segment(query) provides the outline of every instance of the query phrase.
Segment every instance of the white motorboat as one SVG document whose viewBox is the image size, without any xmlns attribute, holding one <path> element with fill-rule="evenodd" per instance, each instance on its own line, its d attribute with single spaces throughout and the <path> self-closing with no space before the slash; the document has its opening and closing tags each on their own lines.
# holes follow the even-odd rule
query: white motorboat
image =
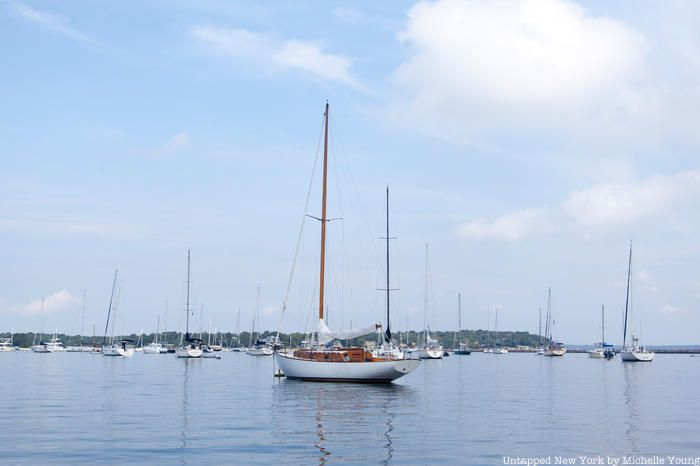
<svg viewBox="0 0 700 466">
<path fill-rule="evenodd" d="M 272 356 L 274 352 L 273 347 L 265 343 L 257 345 L 248 350 L 246 353 L 251 356 Z"/>
<path fill-rule="evenodd" d="M 14 338 L 11 337 L 7 338 L 0 338 L 0 352 L 13 352 L 16 350 L 15 349 L 13 345 L 13 339 Z"/>
</svg>

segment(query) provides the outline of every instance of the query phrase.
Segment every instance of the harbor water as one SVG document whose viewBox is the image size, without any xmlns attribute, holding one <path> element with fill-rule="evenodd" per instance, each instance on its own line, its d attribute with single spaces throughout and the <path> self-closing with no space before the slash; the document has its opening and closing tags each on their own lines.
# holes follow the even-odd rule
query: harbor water
<svg viewBox="0 0 700 466">
<path fill-rule="evenodd" d="M 221 360 L 178 360 L 172 355 L 135 355 L 131 360 L 84 353 L 39 354 L 19 352 L 0 355 L 3 395 L 0 399 L 0 446 L 3 464 L 266 464 L 342 464 L 491 465 L 504 464 L 504 457 L 531 457 L 597 455 L 618 457 L 651 455 L 700 456 L 700 358 L 683 355 L 658 355 L 652 363 L 636 364 L 589 359 L 585 354 L 570 354 L 558 359 L 525 354 L 451 356 L 441 361 L 426 361 L 413 373 L 389 385 L 312 383 L 273 378 L 273 358 L 223 352 Z"/>
</svg>

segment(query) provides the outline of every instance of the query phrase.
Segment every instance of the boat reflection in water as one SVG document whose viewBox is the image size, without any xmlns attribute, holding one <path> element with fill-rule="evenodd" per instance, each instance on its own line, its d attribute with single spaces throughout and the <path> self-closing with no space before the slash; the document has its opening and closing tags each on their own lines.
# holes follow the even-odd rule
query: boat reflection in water
<svg viewBox="0 0 700 466">
<path fill-rule="evenodd" d="M 271 424 L 280 431 L 273 432 L 273 437 L 283 437 L 297 445 L 306 445 L 316 453 L 309 452 L 297 457 L 299 463 L 344 464 L 352 462 L 364 464 L 392 464 L 395 445 L 395 420 L 397 413 L 404 412 L 415 405 L 416 392 L 408 386 L 393 384 L 380 384 L 376 385 L 309 383 L 293 380 L 282 379 L 275 385 L 272 404 L 273 418 Z M 281 421 L 291 417 L 298 419 L 293 432 L 284 428 L 288 423 Z"/>
</svg>

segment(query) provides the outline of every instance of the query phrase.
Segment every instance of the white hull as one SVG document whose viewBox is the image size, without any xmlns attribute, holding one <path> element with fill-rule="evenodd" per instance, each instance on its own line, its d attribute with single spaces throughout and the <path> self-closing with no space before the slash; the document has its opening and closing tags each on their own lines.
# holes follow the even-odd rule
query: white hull
<svg viewBox="0 0 700 466">
<path fill-rule="evenodd" d="M 424 348 L 422 349 L 413 350 L 412 355 L 420 359 L 443 359 L 443 349 L 430 349 Z"/>
<path fill-rule="evenodd" d="M 132 357 L 134 354 L 134 348 L 129 348 L 131 347 L 124 348 L 120 346 L 111 345 L 107 346 L 102 346 L 102 352 L 103 356 L 118 357 Z"/>
<path fill-rule="evenodd" d="M 0 346 L 0 352 L 13 352 L 15 351 L 13 347 L 5 346 Z"/>
<path fill-rule="evenodd" d="M 603 359 L 604 357 L 604 351 L 601 349 L 593 349 L 587 351 L 589 358 L 598 359 Z"/>
<path fill-rule="evenodd" d="M 492 352 L 492 354 L 507 354 L 508 352 L 508 350 L 504 348 L 499 348 L 501 349 L 494 349 Z"/>
<path fill-rule="evenodd" d="M 567 352 L 566 348 L 553 348 L 551 349 L 546 349 L 543 354 L 544 356 L 553 357 L 558 357 L 562 356 Z"/>
<path fill-rule="evenodd" d="M 315 361 L 304 359 L 300 359 L 276 352 L 275 357 L 280 368 L 287 378 L 315 381 L 340 382 L 389 383 L 413 371 L 420 365 L 420 361 L 415 359 L 406 359 L 395 361 L 351 362 L 335 362 Z"/>
<path fill-rule="evenodd" d="M 202 352 L 201 348 L 181 347 L 176 350 L 176 356 L 179 358 L 202 358 Z"/>
<path fill-rule="evenodd" d="M 271 347 L 264 347 L 262 348 L 255 348 L 249 349 L 246 353 L 251 356 L 269 356 L 273 355 L 274 351 Z"/>
<path fill-rule="evenodd" d="M 150 345 L 143 347 L 143 353 L 146 354 L 165 354 L 167 353 L 167 349 L 161 345 L 157 344 L 155 345 Z"/>
<path fill-rule="evenodd" d="M 631 362 L 651 362 L 655 355 L 655 353 L 647 351 L 624 350 L 620 352 L 622 361 Z"/>
</svg>

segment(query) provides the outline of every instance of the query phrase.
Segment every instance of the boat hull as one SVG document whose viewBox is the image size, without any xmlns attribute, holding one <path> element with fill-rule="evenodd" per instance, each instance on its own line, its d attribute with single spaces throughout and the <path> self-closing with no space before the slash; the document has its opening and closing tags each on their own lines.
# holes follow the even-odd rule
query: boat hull
<svg viewBox="0 0 700 466">
<path fill-rule="evenodd" d="M 261 348 L 254 348 L 250 349 L 245 353 L 251 356 L 272 356 L 274 352 L 272 348 L 268 347 L 265 347 Z"/>
<path fill-rule="evenodd" d="M 112 346 L 103 346 L 102 351 L 103 356 L 116 357 L 126 357 L 131 358 L 134 354 L 134 348 L 127 348 Z"/>
<path fill-rule="evenodd" d="M 598 359 L 604 359 L 604 350 L 594 349 L 593 350 L 589 350 L 587 351 L 589 358 Z"/>
<path fill-rule="evenodd" d="M 654 359 L 655 353 L 647 351 L 639 351 L 628 350 L 624 351 L 621 351 L 620 354 L 622 361 L 629 362 L 650 362 Z"/>
<path fill-rule="evenodd" d="M 420 349 L 412 351 L 412 355 L 420 359 L 442 359 L 444 353 L 442 349 Z"/>
<path fill-rule="evenodd" d="M 294 379 L 323 382 L 383 383 L 389 383 L 403 376 L 412 372 L 420 365 L 420 361 L 416 359 L 362 362 L 330 362 L 297 358 L 286 354 L 275 353 L 275 359 L 280 368 L 288 379 Z"/>
<path fill-rule="evenodd" d="M 146 354 L 167 354 L 167 348 L 164 347 L 159 345 L 151 345 L 143 347 L 143 353 Z"/>
<path fill-rule="evenodd" d="M 466 350 L 461 349 L 457 350 L 454 350 L 453 354 L 456 355 L 469 355 L 471 354 L 471 350 Z"/>
<path fill-rule="evenodd" d="M 192 359 L 201 358 L 203 353 L 201 348 L 196 348 L 186 347 L 184 348 L 178 348 L 176 351 L 176 356 L 179 358 L 188 358 Z"/>
<path fill-rule="evenodd" d="M 559 357 L 563 356 L 567 352 L 566 348 L 554 348 L 552 349 L 547 349 L 544 351 L 543 356 L 552 357 Z"/>
</svg>

